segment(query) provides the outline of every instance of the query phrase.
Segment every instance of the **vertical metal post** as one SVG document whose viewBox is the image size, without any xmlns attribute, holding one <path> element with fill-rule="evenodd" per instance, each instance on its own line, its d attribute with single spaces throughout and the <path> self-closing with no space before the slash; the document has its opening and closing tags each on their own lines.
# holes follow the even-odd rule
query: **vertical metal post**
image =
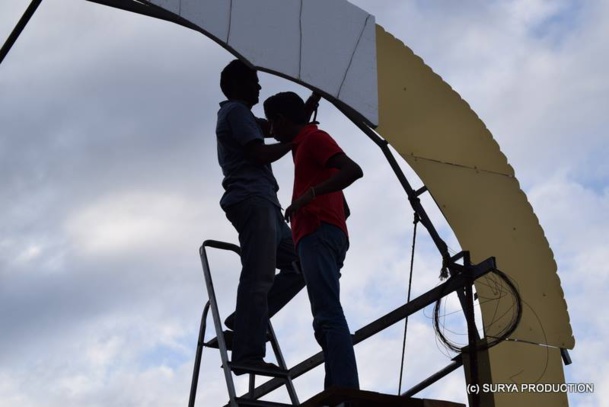
<svg viewBox="0 0 609 407">
<path fill-rule="evenodd" d="M 472 272 L 471 262 L 469 252 L 464 252 L 464 259 L 466 283 L 464 289 L 464 300 L 461 301 L 467 324 L 468 336 L 468 353 L 470 369 L 469 385 L 472 385 L 479 389 L 478 357 L 477 350 L 477 345 L 479 337 L 475 322 L 474 303 L 473 289 L 474 279 Z M 476 391 L 471 394 L 471 407 L 480 407 L 480 392 Z"/>
<path fill-rule="evenodd" d="M 40 4 L 42 0 L 33 0 L 30 4 L 17 24 L 0 50 L 0 65 L 10 50 L 33 15 Z"/>
<path fill-rule="evenodd" d="M 281 350 L 279 346 L 277 338 L 274 330 L 270 321 L 269 320 L 268 328 L 270 335 L 271 345 L 278 363 L 279 367 L 284 370 L 288 370 L 286 363 Z M 288 374 L 286 381 L 286 387 L 291 401 L 293 405 L 300 405 L 292 380 L 291 375 Z M 253 397 L 253 391 L 252 394 Z"/>
<path fill-rule="evenodd" d="M 195 360 L 191 385 L 191 390 L 189 398 L 189 407 L 194 407 L 195 402 L 198 383 L 200 368 L 203 347 L 204 345 L 204 338 L 206 327 L 206 320 L 207 316 L 210 306 L 210 301 L 208 301 L 205 306 L 202 315 L 199 334 L 197 345 L 196 357 Z"/>
<path fill-rule="evenodd" d="M 419 199 L 419 192 L 413 189 L 389 148 L 389 143 L 380 137 L 376 132 L 344 110 L 339 108 L 351 121 L 379 147 L 390 165 L 407 195 L 414 212 L 419 216 L 420 223 L 426 228 L 443 259 L 442 272 L 442 277 L 447 277 L 446 272 L 446 268 L 449 262 L 450 258 L 448 247 L 435 228 Z M 425 191 L 427 188 L 423 188 L 419 191 Z"/>
<path fill-rule="evenodd" d="M 254 399 L 255 398 L 254 394 L 255 390 L 255 379 L 256 375 L 252 373 L 249 374 L 249 378 L 248 397 L 252 399 Z"/>
<path fill-rule="evenodd" d="M 205 248 L 208 244 L 209 245 L 214 243 L 206 240 L 201 247 L 200 251 L 200 255 L 207 289 L 215 328 L 217 335 L 218 342 L 222 364 L 230 400 L 229 405 L 232 407 L 238 407 L 238 403 L 236 401 L 236 393 L 232 374 L 229 366 L 227 346 L 224 336 L 217 303 L 215 292 L 210 271 L 209 264 Z"/>
</svg>

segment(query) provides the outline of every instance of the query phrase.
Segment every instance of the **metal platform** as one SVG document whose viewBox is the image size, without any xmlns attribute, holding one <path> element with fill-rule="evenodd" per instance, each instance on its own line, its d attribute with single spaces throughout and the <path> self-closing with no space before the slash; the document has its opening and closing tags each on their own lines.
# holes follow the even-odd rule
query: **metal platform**
<svg viewBox="0 0 609 407">
<path fill-rule="evenodd" d="M 402 407 L 465 407 L 465 404 L 436 400 L 407 398 L 402 396 L 398 396 L 360 390 L 339 388 L 332 388 L 316 395 L 302 404 L 301 407 Z"/>
</svg>

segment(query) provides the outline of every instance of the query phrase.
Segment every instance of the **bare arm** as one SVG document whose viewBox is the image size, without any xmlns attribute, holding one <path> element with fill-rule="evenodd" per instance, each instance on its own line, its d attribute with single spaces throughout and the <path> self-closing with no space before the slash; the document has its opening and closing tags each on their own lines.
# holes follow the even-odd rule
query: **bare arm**
<svg viewBox="0 0 609 407">
<path fill-rule="evenodd" d="M 285 143 L 265 144 L 260 140 L 254 140 L 245 146 L 247 158 L 256 163 L 262 165 L 268 164 L 278 160 L 286 154 L 292 149 L 292 143 Z"/>
<path fill-rule="evenodd" d="M 273 138 L 273 137 L 270 132 L 270 124 L 267 119 L 261 118 L 256 118 L 256 121 L 261 130 L 263 134 L 264 138 Z"/>
<path fill-rule="evenodd" d="M 333 155 L 325 165 L 330 168 L 335 168 L 339 170 L 331 177 L 316 186 L 313 186 L 315 196 L 321 195 L 342 190 L 348 187 L 355 181 L 363 176 L 363 172 L 360 166 L 344 153 Z"/>
<path fill-rule="evenodd" d="M 348 187 L 355 181 L 363 176 L 363 172 L 360 166 L 351 159 L 345 153 L 339 153 L 330 158 L 325 165 L 330 168 L 335 168 L 339 170 L 326 180 L 319 184 L 310 188 L 302 195 L 298 198 L 286 209 L 285 216 L 286 220 L 290 219 L 292 215 L 302 207 L 307 205 L 317 196 L 323 195 L 328 193 L 340 191 Z"/>
</svg>

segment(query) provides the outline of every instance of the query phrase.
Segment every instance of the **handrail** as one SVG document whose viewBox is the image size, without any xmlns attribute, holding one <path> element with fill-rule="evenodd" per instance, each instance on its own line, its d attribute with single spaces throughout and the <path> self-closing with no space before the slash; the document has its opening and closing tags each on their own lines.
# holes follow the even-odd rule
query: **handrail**
<svg viewBox="0 0 609 407">
<path fill-rule="evenodd" d="M 208 239 L 210 240 L 205 240 L 202 245 L 200 251 L 205 247 L 209 247 L 223 250 L 227 250 L 232 251 L 240 255 L 241 251 L 241 250 L 239 246 L 231 243 L 214 240 Z"/>
</svg>

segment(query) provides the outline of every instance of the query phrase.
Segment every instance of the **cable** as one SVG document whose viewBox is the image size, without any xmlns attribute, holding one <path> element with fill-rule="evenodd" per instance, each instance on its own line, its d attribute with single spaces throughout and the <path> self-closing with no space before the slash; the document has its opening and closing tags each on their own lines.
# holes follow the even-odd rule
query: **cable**
<svg viewBox="0 0 609 407">
<path fill-rule="evenodd" d="M 486 337 L 487 341 L 479 346 L 476 350 L 485 350 L 490 348 L 507 339 L 517 328 L 522 316 L 522 301 L 518 289 L 509 277 L 501 271 L 497 269 L 490 272 L 499 278 L 499 281 L 487 279 L 485 281 L 491 281 L 485 285 L 495 289 L 494 292 L 499 297 L 486 299 L 480 303 L 486 303 L 489 301 L 497 301 L 497 306 L 494 314 L 489 326 L 501 319 L 507 316 L 510 311 L 513 312 L 507 325 L 498 334 L 491 337 Z M 435 304 L 433 316 L 433 325 L 437 337 L 446 348 L 454 352 L 459 353 L 463 351 L 461 346 L 448 339 L 445 334 L 446 327 L 440 324 L 440 310 L 442 303 L 442 297 Z M 498 317 L 499 301 L 507 296 L 511 296 L 514 304 Z M 503 284 L 508 287 L 505 291 Z"/>
<path fill-rule="evenodd" d="M 411 256 L 410 267 L 410 273 L 408 286 L 407 299 L 407 303 L 410 302 L 411 294 L 412 283 L 414 264 L 415 246 L 416 242 L 417 230 L 417 226 L 420 220 L 418 215 L 415 211 L 414 216 L 414 222 L 413 235 Z M 396 394 L 401 395 L 401 389 L 403 376 L 405 353 L 406 344 L 408 321 L 408 315 L 405 319 L 404 331 L 401 360 L 399 380 L 398 393 Z"/>
</svg>

